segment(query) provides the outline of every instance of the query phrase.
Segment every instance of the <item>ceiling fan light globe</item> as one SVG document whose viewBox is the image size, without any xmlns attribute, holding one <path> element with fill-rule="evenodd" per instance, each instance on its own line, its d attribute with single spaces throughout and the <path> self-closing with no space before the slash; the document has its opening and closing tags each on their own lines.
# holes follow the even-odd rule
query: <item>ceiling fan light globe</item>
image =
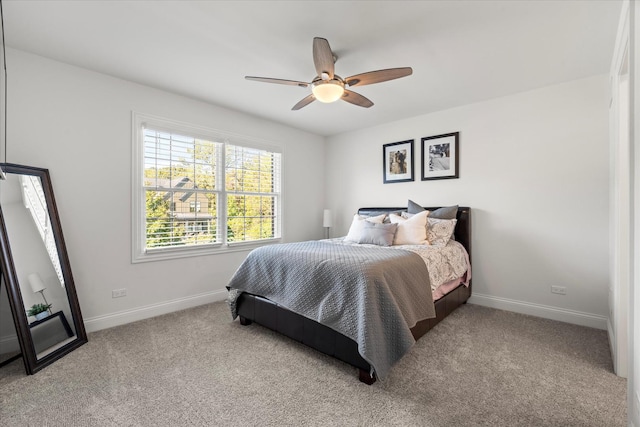
<svg viewBox="0 0 640 427">
<path fill-rule="evenodd" d="M 312 88 L 312 92 L 316 99 L 321 102 L 325 103 L 329 103 L 334 102 L 340 99 L 344 92 L 344 84 L 336 80 L 332 80 L 328 81 L 319 81 L 313 84 Z"/>
</svg>

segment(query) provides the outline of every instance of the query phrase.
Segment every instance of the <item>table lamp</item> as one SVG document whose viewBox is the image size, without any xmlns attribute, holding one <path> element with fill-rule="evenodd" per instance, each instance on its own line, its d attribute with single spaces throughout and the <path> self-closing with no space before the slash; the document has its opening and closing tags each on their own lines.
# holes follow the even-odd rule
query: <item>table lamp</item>
<svg viewBox="0 0 640 427">
<path fill-rule="evenodd" d="M 326 238 L 329 238 L 329 230 L 332 225 L 332 221 L 331 210 L 329 209 L 325 209 L 323 215 L 323 227 L 326 228 Z"/>
<path fill-rule="evenodd" d="M 33 273 L 28 276 L 28 280 L 32 289 L 34 293 L 40 293 L 45 303 L 45 305 L 49 305 L 44 295 L 44 291 L 46 287 L 44 283 L 40 277 L 38 273 Z M 51 314 L 51 310 L 49 307 L 49 314 Z"/>
</svg>

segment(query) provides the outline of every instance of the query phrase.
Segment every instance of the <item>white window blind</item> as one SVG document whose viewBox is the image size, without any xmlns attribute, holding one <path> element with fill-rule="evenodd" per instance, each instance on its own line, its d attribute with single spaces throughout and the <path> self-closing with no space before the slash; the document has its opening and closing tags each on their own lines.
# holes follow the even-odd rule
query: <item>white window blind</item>
<svg viewBox="0 0 640 427">
<path fill-rule="evenodd" d="M 223 144 L 174 133 L 152 129 L 144 129 L 144 184 L 145 197 L 146 249 L 213 244 L 219 242 L 217 210 L 218 202 L 217 164 Z M 200 223 L 202 227 L 193 227 L 193 223 Z"/>
<path fill-rule="evenodd" d="M 30 213 L 43 242 L 54 269 L 62 287 L 64 287 L 65 283 L 59 258 L 55 239 L 53 234 L 53 230 L 46 202 L 44 191 L 41 184 L 40 178 L 34 176 L 22 175 L 21 178 L 22 194 L 24 205 Z"/>
<path fill-rule="evenodd" d="M 281 157 L 279 153 L 228 144 L 226 148 L 225 176 L 226 182 L 227 232 L 227 242 L 249 241 L 273 238 L 279 236 L 278 211 L 280 192 L 280 181 Z"/>
<path fill-rule="evenodd" d="M 235 245 L 261 242 L 281 238 L 281 154 L 278 149 L 267 148 L 244 137 L 232 135 L 141 115 L 134 113 L 134 215 L 133 258 L 134 262 L 224 251 Z"/>
</svg>

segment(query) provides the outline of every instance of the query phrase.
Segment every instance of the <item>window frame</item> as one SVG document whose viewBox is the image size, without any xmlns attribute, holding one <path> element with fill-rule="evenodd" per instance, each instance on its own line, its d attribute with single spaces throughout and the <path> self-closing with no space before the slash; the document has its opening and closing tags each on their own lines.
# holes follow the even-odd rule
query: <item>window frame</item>
<svg viewBox="0 0 640 427">
<path fill-rule="evenodd" d="M 131 171 L 132 195 L 132 263 L 144 262 L 225 253 L 248 250 L 268 244 L 276 243 L 282 240 L 284 170 L 284 150 L 281 145 L 245 136 L 133 111 L 132 116 L 132 167 Z M 275 237 L 257 240 L 227 242 L 227 232 L 220 232 L 221 241 L 208 244 L 146 249 L 146 212 L 144 178 L 144 127 L 222 143 L 221 158 L 217 165 L 217 175 L 221 180 L 217 183 L 218 203 L 218 226 L 220 230 L 227 230 L 227 195 L 236 193 L 227 191 L 225 177 L 226 146 L 230 145 L 268 151 L 280 154 L 280 180 L 278 184 L 279 192 L 276 197 L 275 218 Z"/>
</svg>

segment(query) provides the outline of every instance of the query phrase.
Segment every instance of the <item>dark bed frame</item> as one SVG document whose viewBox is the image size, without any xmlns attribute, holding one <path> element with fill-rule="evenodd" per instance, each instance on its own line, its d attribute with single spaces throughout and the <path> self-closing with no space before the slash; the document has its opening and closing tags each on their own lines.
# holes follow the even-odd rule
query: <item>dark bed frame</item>
<svg viewBox="0 0 640 427">
<path fill-rule="evenodd" d="M 359 380 L 369 385 L 375 382 L 375 375 L 370 375 L 371 367 L 359 354 L 356 342 L 326 326 L 297 314 L 265 298 L 252 294 L 242 293 L 237 301 L 237 310 L 242 325 L 249 325 L 254 322 L 273 330 L 326 354 L 343 361 L 359 369 Z M 471 294 L 471 282 L 468 287 L 461 285 L 435 302 L 436 317 L 420 321 L 411 329 L 413 336 L 417 340 L 462 304 L 466 303 Z M 459 207 L 455 232 L 455 237 L 467 250 L 471 259 L 471 220 L 469 207 Z M 357 212 L 363 215 L 375 215 L 385 212 L 390 212 L 406 210 L 406 208 L 362 208 Z M 434 210 L 438 208 L 431 207 L 425 209 Z"/>
</svg>

